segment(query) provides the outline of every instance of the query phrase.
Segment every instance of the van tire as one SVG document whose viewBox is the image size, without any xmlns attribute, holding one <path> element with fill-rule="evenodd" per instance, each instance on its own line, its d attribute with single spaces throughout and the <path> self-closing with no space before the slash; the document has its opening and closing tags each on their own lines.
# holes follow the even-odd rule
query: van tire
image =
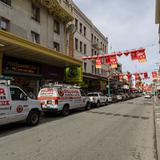
<svg viewBox="0 0 160 160">
<path fill-rule="evenodd" d="M 64 105 L 64 106 L 61 113 L 63 117 L 64 116 L 68 116 L 70 112 L 69 107 L 69 105 Z"/>
<path fill-rule="evenodd" d="M 30 111 L 30 112 L 27 118 L 27 125 L 30 126 L 34 126 L 38 124 L 39 122 L 40 116 L 40 112 L 37 110 L 34 110 Z"/>
<path fill-rule="evenodd" d="M 86 110 L 90 110 L 91 108 L 91 103 L 89 102 L 87 102 L 85 109 Z"/>
</svg>

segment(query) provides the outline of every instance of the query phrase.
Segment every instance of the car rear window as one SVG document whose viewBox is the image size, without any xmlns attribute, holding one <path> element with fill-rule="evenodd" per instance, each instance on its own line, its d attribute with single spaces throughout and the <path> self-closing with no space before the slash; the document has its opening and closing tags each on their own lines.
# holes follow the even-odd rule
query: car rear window
<svg viewBox="0 0 160 160">
<path fill-rule="evenodd" d="M 90 93 L 86 95 L 90 96 L 98 96 L 98 94 Z"/>
</svg>

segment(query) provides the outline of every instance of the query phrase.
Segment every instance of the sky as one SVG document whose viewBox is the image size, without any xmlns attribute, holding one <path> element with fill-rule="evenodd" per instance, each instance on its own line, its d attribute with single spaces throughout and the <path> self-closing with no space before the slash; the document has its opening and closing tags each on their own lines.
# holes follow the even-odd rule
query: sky
<svg viewBox="0 0 160 160">
<path fill-rule="evenodd" d="M 85 14 L 96 26 L 106 37 L 108 37 L 109 42 L 108 49 L 109 53 L 116 51 L 122 51 L 142 48 L 143 46 L 146 50 L 147 58 L 147 62 L 142 64 L 138 62 L 131 61 L 130 56 L 126 57 L 124 56 L 117 59 L 122 65 L 124 72 L 129 71 L 132 73 L 139 72 L 143 72 L 147 71 L 151 77 L 151 72 L 158 69 L 158 63 L 160 63 L 160 58 L 158 40 L 158 25 L 155 24 L 155 0 L 73 0 L 77 5 Z"/>
</svg>

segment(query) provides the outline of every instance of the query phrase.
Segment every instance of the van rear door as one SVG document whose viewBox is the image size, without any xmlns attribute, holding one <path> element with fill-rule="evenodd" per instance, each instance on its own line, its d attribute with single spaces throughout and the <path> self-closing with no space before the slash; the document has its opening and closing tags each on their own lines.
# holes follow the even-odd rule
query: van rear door
<svg viewBox="0 0 160 160">
<path fill-rule="evenodd" d="M 8 90 L 9 89 L 5 86 L 0 86 L 0 125 L 5 124 L 9 122 L 10 107 L 10 98 Z"/>
</svg>

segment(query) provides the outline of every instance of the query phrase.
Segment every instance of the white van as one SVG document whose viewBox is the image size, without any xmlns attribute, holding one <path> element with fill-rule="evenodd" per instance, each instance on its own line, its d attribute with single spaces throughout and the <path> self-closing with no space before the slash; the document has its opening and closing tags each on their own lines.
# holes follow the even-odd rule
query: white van
<svg viewBox="0 0 160 160">
<path fill-rule="evenodd" d="M 55 112 L 61 112 L 62 114 L 62 115 L 66 116 L 68 115 L 70 110 L 84 107 L 88 110 L 90 109 L 91 105 L 90 100 L 85 94 L 83 91 L 77 88 L 72 87 L 74 86 L 59 85 L 55 85 L 51 87 L 46 87 L 41 89 L 38 95 L 38 100 L 42 101 L 41 102 L 41 106 L 44 113 L 45 114 L 47 115 L 48 113 Z"/>
<path fill-rule="evenodd" d="M 38 124 L 40 116 L 41 108 L 41 106 L 40 101 L 30 99 L 22 89 L 16 86 L 10 85 L 7 83 L 2 83 L 4 84 L 0 84 L 0 125 L 20 121 L 26 121 L 28 125 L 33 126 L 37 124 Z"/>
</svg>

